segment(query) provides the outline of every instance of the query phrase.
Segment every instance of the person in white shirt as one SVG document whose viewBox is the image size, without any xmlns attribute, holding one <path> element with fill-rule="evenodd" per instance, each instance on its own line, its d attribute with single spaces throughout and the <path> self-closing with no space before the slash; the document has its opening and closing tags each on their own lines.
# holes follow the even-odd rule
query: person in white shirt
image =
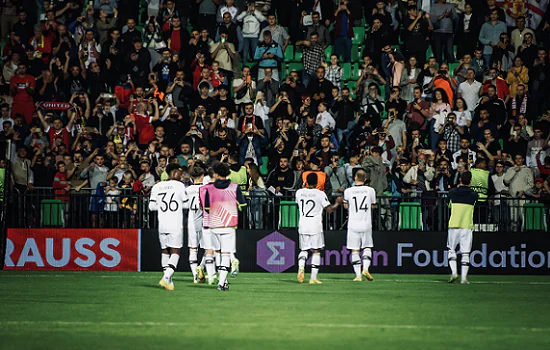
<svg viewBox="0 0 550 350">
<path fill-rule="evenodd" d="M 466 74 L 466 80 L 459 85 L 458 90 L 458 97 L 464 98 L 469 111 L 473 112 L 477 106 L 479 100 L 480 94 L 483 88 L 483 85 L 475 79 L 475 69 L 469 68 Z"/>
<path fill-rule="evenodd" d="M 368 281 L 373 281 L 373 277 L 369 274 L 369 268 L 371 263 L 372 257 L 373 240 L 372 235 L 372 209 L 376 204 L 376 193 L 373 188 L 365 185 L 367 174 L 362 168 L 356 172 L 354 177 L 355 183 L 354 187 L 347 188 L 344 192 L 344 207 L 349 210 L 349 215 L 347 233 L 347 248 L 352 251 L 352 263 L 356 276 L 353 281 L 362 281 L 362 276 L 365 276 Z M 360 250 L 363 250 L 362 264 L 361 265 Z"/>
<path fill-rule="evenodd" d="M 243 39 L 243 62 L 245 66 L 248 61 L 250 53 L 254 54 L 256 50 L 258 44 L 260 29 L 260 23 L 266 20 L 260 11 L 256 10 L 254 2 L 249 2 L 247 5 L 247 11 L 241 12 L 236 18 L 236 20 L 243 23 L 242 29 Z"/>
<path fill-rule="evenodd" d="M 308 258 L 308 251 L 312 249 L 313 253 L 311 263 L 312 263 L 311 274 L 309 284 L 323 284 L 318 279 L 318 274 L 321 262 L 320 250 L 324 247 L 323 222 L 323 211 L 332 212 L 343 202 L 343 197 L 338 197 L 335 204 L 331 205 L 325 193 L 316 188 L 318 180 L 316 173 L 311 173 L 307 175 L 307 188 L 299 189 L 296 193 L 295 197 L 300 217 L 298 229 L 299 234 L 300 252 L 298 258 L 298 274 L 297 278 L 299 283 L 303 283 L 305 275 L 305 265 Z"/>
<path fill-rule="evenodd" d="M 321 102 L 318 107 L 318 112 L 319 112 L 316 119 L 316 123 L 320 125 L 323 129 L 327 126 L 334 130 L 336 123 L 334 119 L 331 114 L 327 111 L 327 106 L 325 102 Z"/>
<path fill-rule="evenodd" d="M 226 4 L 222 6 L 219 7 L 217 15 L 217 22 L 222 24 L 223 20 L 223 15 L 226 13 L 230 13 L 233 22 L 235 22 L 236 17 L 239 12 L 239 10 L 235 5 L 235 0 L 226 0 Z"/>
<path fill-rule="evenodd" d="M 174 291 L 174 285 L 171 278 L 177 267 L 183 244 L 183 212 L 184 204 L 187 200 L 185 189 L 185 185 L 179 180 L 182 176 L 182 171 L 179 165 L 172 163 L 167 166 L 166 170 L 171 180 L 160 182 L 153 186 L 150 197 L 149 206 L 149 211 L 158 211 L 159 235 L 159 239 L 162 251 L 161 256 L 161 260 L 164 272 L 163 278 L 158 283 L 167 290 Z"/>
</svg>

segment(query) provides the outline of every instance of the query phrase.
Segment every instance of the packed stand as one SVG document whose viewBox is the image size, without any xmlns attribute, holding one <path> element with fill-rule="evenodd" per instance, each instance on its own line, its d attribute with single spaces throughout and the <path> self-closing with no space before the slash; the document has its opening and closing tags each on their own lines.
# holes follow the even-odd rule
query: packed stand
<svg viewBox="0 0 550 350">
<path fill-rule="evenodd" d="M 2 99 L 0 140 L 12 140 L 12 189 L 17 193 L 30 193 L 39 188 L 54 188 L 55 198 L 67 203 L 71 194 L 101 194 L 101 200 L 93 200 L 89 208 L 93 215 L 117 216 L 120 211 L 135 215 L 139 200 L 145 200 L 154 183 L 168 177 L 164 171 L 167 163 L 178 163 L 185 168 L 214 159 L 230 163 L 233 181 L 241 185 L 256 203 L 251 215 L 261 223 L 261 205 L 269 198 L 292 195 L 311 171 L 318 173 L 319 187 L 332 197 L 341 195 L 353 183 L 354 168 L 366 168 L 379 199 L 379 228 L 396 229 L 400 202 L 422 203 L 423 229 L 430 229 L 439 209 L 436 200 L 457 185 L 461 173 L 469 169 L 475 177 L 472 184 L 481 195 L 479 220 L 509 224 L 515 231 L 521 224 L 520 214 L 503 206 L 520 207 L 533 202 L 544 204 L 548 212 L 550 172 L 550 88 L 550 17 L 540 8 L 535 15 L 526 7 L 503 8 L 494 0 L 465 1 L 335 0 L 187 1 L 163 0 L 60 0 L 54 1 L 4 0 L 2 10 L 3 70 L 0 84 Z M 118 223 L 125 228 L 135 224 L 129 218 Z"/>
</svg>

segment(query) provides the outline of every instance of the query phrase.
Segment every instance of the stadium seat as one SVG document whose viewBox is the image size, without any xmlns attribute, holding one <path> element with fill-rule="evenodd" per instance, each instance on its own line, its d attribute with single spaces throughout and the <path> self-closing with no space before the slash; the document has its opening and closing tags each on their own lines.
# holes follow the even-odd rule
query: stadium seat
<svg viewBox="0 0 550 350">
<path fill-rule="evenodd" d="M 454 70 L 455 70 L 457 66 L 458 68 L 459 63 L 450 63 L 448 64 L 449 68 L 449 71 L 451 76 L 453 77 L 455 76 L 454 74 Z"/>
<path fill-rule="evenodd" d="M 351 67 L 351 63 L 344 63 L 342 64 L 343 70 L 343 75 L 342 80 L 345 81 L 350 80 L 351 78 L 351 72 L 352 68 Z"/>
<path fill-rule="evenodd" d="M 294 71 L 299 72 L 301 72 L 303 70 L 303 66 L 302 63 L 289 63 L 288 66 L 288 73 L 290 73 Z"/>
<path fill-rule="evenodd" d="M 280 214 L 279 216 L 280 220 L 279 224 L 279 228 L 298 228 L 298 216 L 299 218 L 298 208 L 295 201 L 280 201 Z"/>
<path fill-rule="evenodd" d="M 346 86 L 350 89 L 350 93 L 353 94 L 357 87 L 357 81 L 355 80 L 351 80 L 349 81 L 348 81 Z"/>
<path fill-rule="evenodd" d="M 523 211 L 522 230 L 527 231 L 541 231 L 546 230 L 546 218 L 545 207 L 543 203 L 525 203 L 523 206 Z"/>
<path fill-rule="evenodd" d="M 284 62 L 288 63 L 293 61 L 294 55 L 294 45 L 290 44 L 289 44 L 286 49 L 284 53 Z"/>
<path fill-rule="evenodd" d="M 281 66 L 279 73 L 279 80 L 281 83 L 286 79 L 287 73 L 287 65 L 284 63 L 282 63 Z"/>
<path fill-rule="evenodd" d="M 357 80 L 360 78 L 362 71 L 360 66 L 358 63 L 354 63 L 352 69 L 352 74 L 351 79 L 356 80 Z"/>
<path fill-rule="evenodd" d="M 330 60 L 330 58 L 332 54 L 333 50 L 333 46 L 329 45 L 331 46 L 328 46 L 325 50 L 325 59 L 328 63 Z"/>
<path fill-rule="evenodd" d="M 352 45 L 351 52 L 351 62 L 355 63 L 356 62 L 360 62 L 361 60 L 359 49 L 357 45 Z"/>
<path fill-rule="evenodd" d="M 263 176 L 267 176 L 268 174 L 268 165 L 269 159 L 267 156 L 263 156 L 262 159 L 262 164 L 259 169 L 261 175 Z"/>
<path fill-rule="evenodd" d="M 40 207 L 41 213 L 41 227 L 63 227 L 64 223 L 63 202 L 60 200 L 54 200 L 46 199 L 41 201 Z"/>
<path fill-rule="evenodd" d="M 352 40 L 352 44 L 355 45 L 361 45 L 363 42 L 365 35 L 365 28 L 363 27 L 353 27 L 354 36 L 353 36 Z"/>
<path fill-rule="evenodd" d="M 433 51 L 431 45 L 429 45 L 427 50 L 426 53 L 426 60 L 427 60 L 432 57 L 434 56 Z"/>
<path fill-rule="evenodd" d="M 385 94 L 386 86 L 384 85 L 379 85 L 380 92 L 380 96 L 385 99 Z"/>
<path fill-rule="evenodd" d="M 399 230 L 422 230 L 423 225 L 422 222 L 422 210 L 420 202 L 401 202 L 399 205 Z"/>
<path fill-rule="evenodd" d="M 303 52 L 302 51 L 302 47 L 298 46 L 294 48 L 294 55 L 293 62 L 301 62 L 302 60 L 302 56 Z"/>
</svg>

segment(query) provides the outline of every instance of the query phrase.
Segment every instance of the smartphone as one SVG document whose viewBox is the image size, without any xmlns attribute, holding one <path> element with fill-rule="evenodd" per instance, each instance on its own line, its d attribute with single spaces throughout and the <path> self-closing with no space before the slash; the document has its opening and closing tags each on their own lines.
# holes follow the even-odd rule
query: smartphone
<svg viewBox="0 0 550 350">
<path fill-rule="evenodd" d="M 248 83 L 252 82 L 251 81 L 251 76 L 247 76 L 246 81 Z"/>
<path fill-rule="evenodd" d="M 226 42 L 226 38 L 221 37 L 223 38 L 221 38 L 221 43 L 224 44 Z"/>
</svg>

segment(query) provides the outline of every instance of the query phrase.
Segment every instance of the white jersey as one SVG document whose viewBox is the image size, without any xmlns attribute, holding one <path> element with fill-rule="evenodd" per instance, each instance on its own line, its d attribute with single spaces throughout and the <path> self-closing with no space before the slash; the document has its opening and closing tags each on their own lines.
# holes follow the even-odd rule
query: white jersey
<svg viewBox="0 0 550 350">
<path fill-rule="evenodd" d="M 331 204 L 324 192 L 314 188 L 312 189 L 305 188 L 297 190 L 296 194 L 296 202 L 298 206 L 300 218 L 299 223 L 299 234 L 318 234 L 323 232 L 322 223 L 322 216 L 324 208 Z"/>
<path fill-rule="evenodd" d="M 345 189 L 344 194 L 344 203 L 349 204 L 349 210 L 348 229 L 359 232 L 370 230 L 372 230 L 372 205 L 376 203 L 376 191 L 371 187 L 364 185 L 362 186 L 355 186 Z"/>
<path fill-rule="evenodd" d="M 157 183 L 152 187 L 149 205 L 149 210 L 158 211 L 159 233 L 172 233 L 183 234 L 183 212 L 184 204 L 187 200 L 185 186 L 182 182 L 174 180 L 170 180 Z"/>
<path fill-rule="evenodd" d="M 186 188 L 186 194 L 187 200 L 183 207 L 189 209 L 188 222 L 189 220 L 189 229 L 193 228 L 196 230 L 202 230 L 202 221 L 203 215 L 199 200 L 199 190 L 202 185 L 191 185 Z"/>
</svg>

